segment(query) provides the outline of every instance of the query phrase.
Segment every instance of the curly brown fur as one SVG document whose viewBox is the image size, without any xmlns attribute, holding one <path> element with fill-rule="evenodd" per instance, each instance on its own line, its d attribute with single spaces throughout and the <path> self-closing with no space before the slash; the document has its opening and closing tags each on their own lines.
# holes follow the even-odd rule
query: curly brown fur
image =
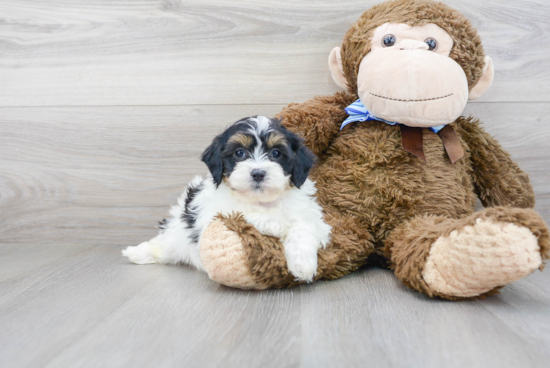
<svg viewBox="0 0 550 368">
<path fill-rule="evenodd" d="M 325 221 L 333 227 L 331 243 L 325 249 L 321 249 L 318 254 L 318 271 L 317 278 L 328 279 L 336 279 L 356 270 L 366 263 L 369 256 L 375 252 L 374 239 L 363 222 L 358 217 L 351 214 L 340 214 L 333 215 L 325 215 Z"/>
<path fill-rule="evenodd" d="M 434 242 L 446 231 L 455 229 L 455 221 L 441 216 L 426 215 L 414 219 L 397 228 L 386 241 L 386 244 L 383 250 L 390 262 L 390 268 L 393 269 L 397 277 L 408 287 L 432 297 L 437 297 L 450 300 L 470 300 L 482 298 L 494 294 L 498 292 L 498 288 L 479 296 L 467 298 L 446 295 L 439 293 L 431 288 L 424 280 L 422 276 L 427 259 L 431 248 Z"/>
<path fill-rule="evenodd" d="M 479 192 L 491 180 L 495 183 L 484 199 L 485 204 L 489 204 L 486 198 L 495 198 L 489 203 L 525 206 L 521 202 L 533 204 L 533 194 L 526 175 L 494 139 L 484 132 L 477 120 L 462 117 L 452 124 L 465 151 L 465 156 L 454 165 L 450 165 L 442 143 L 437 135 L 428 130 L 424 130 L 424 148 L 427 159 L 426 163 L 404 151 L 401 146 L 401 138 L 398 127 L 376 122 L 361 123 L 336 135 L 322 154 L 318 166 L 312 170 L 312 179 L 317 181 L 318 192 L 317 196 L 328 217 L 338 218 L 344 213 L 355 216 L 363 229 L 373 237 L 372 241 L 377 249 L 390 249 L 395 242 L 385 240 L 395 228 L 418 216 L 429 215 L 449 219 L 460 219 L 472 214 L 475 207 L 475 192 Z M 300 134 L 304 130 L 311 132 L 310 124 L 299 124 L 299 114 L 295 113 L 291 129 Z M 311 110 L 308 102 L 299 105 L 302 114 L 308 114 Z M 548 247 L 544 235 L 539 240 L 544 255 Z M 437 293 L 417 286 L 413 287 L 434 297 Z M 358 266 L 365 263 L 365 257 L 346 266 Z M 548 231 L 542 221 L 539 226 L 541 234 Z M 433 241 L 423 243 L 428 251 Z M 417 252 L 422 256 L 422 245 L 418 244 Z M 330 256 L 331 247 L 322 256 Z M 332 123 L 340 125 L 342 117 Z M 315 114 L 321 114 L 316 103 Z M 337 275 L 348 273 L 342 269 Z M 482 157 L 488 158 L 487 167 Z M 438 295 L 448 299 L 453 297 Z"/>
<path fill-rule="evenodd" d="M 463 15 L 443 4 L 428 0 L 396 0 L 380 4 L 365 12 L 346 34 L 341 51 L 343 67 L 350 93 L 340 92 L 332 96 L 318 97 L 300 104 L 292 104 L 282 110 L 279 116 L 286 127 L 304 138 L 306 145 L 320 158 L 310 177 L 317 182 L 317 198 L 324 210 L 326 221 L 333 226 L 332 242 L 318 253 L 319 265 L 316 279 L 334 279 L 351 272 L 367 262 L 368 256 L 383 255 L 389 259 L 397 275 L 410 287 L 431 296 L 455 300 L 466 299 L 436 293 L 422 280 L 422 271 L 431 247 L 436 239 L 485 216 L 497 221 L 514 223 L 529 228 L 537 237 L 544 260 L 549 257 L 550 247 L 548 229 L 536 212 L 520 208 L 534 207 L 534 196 L 528 177 L 494 139 L 483 130 L 476 119 L 460 117 L 452 125 L 466 154 L 452 165 L 440 137 L 427 129 L 423 130 L 425 162 L 403 150 L 399 127 L 376 121 L 363 122 L 343 131 L 339 128 L 347 116 L 344 108 L 357 99 L 357 75 L 360 62 L 369 51 L 374 29 L 385 23 L 405 23 L 414 27 L 434 22 L 453 38 L 454 45 L 450 55 L 464 70 L 471 90 L 483 73 L 485 55 L 477 32 Z M 275 239 L 263 236 L 241 219 L 225 219 L 227 227 L 239 233 L 250 257 L 250 266 L 255 279 L 264 287 L 284 287 L 296 284 L 287 270 L 282 245 Z M 485 206 L 501 206 L 474 213 L 476 193 Z M 476 298 L 498 292 L 497 288 Z"/>
<path fill-rule="evenodd" d="M 257 285 L 256 289 L 275 288 L 281 288 L 299 284 L 294 279 L 293 275 L 289 273 L 286 263 L 283 246 L 280 241 L 276 238 L 260 234 L 253 225 L 248 224 L 241 214 L 234 214 L 230 216 L 218 216 L 228 229 L 236 232 L 241 239 L 248 260 L 249 268 Z"/>
<path fill-rule="evenodd" d="M 477 31 L 466 17 L 459 12 L 442 3 L 429 0 L 395 0 L 379 4 L 364 12 L 359 19 L 348 31 L 343 39 L 341 52 L 343 69 L 350 93 L 357 93 L 357 78 L 360 62 L 370 52 L 373 33 L 376 28 L 386 23 L 403 23 L 412 26 L 420 26 L 430 23 L 436 24 L 445 31 L 453 38 L 454 44 L 450 56 L 454 60 L 460 65 L 466 74 L 470 90 L 475 86 L 482 75 L 485 64 L 484 58 L 485 56 L 481 41 Z"/>
<path fill-rule="evenodd" d="M 409 287 L 431 297 L 438 297 L 451 300 L 468 300 L 481 298 L 497 293 L 501 286 L 479 296 L 465 298 L 446 295 L 433 290 L 424 280 L 422 275 L 429 253 L 434 242 L 441 237 L 447 237 L 455 230 L 459 231 L 467 226 L 474 226 L 477 219 L 488 220 L 504 223 L 512 223 L 518 226 L 529 228 L 538 240 L 542 257 L 547 260 L 550 256 L 550 238 L 547 226 L 538 213 L 530 209 L 524 209 L 500 207 L 493 207 L 458 220 L 432 215 L 419 216 L 397 228 L 387 239 L 383 250 L 387 258 L 391 260 L 391 267 L 395 272 L 396 276 L 400 279 Z"/>
<path fill-rule="evenodd" d="M 357 125 L 341 133 L 322 157 L 318 166 L 312 172 L 312 179 L 317 182 L 318 192 L 317 198 L 327 214 L 334 216 L 345 213 L 357 216 L 372 235 L 376 243 L 381 244 L 392 230 L 401 223 L 420 214 L 430 213 L 452 218 L 459 218 L 474 212 L 475 202 L 468 155 L 453 165 L 448 165 L 448 158 L 440 138 L 433 132 L 424 129 L 424 149 L 427 163 L 403 150 L 401 146 L 401 137 L 399 127 L 379 122 L 366 122 Z"/>
<path fill-rule="evenodd" d="M 284 120 L 284 124 L 287 129 L 298 134 L 305 139 L 306 146 L 315 153 L 314 154 L 319 155 L 326 150 L 332 140 L 338 133 L 340 129 L 341 122 L 346 119 L 347 115 L 344 109 L 346 107 L 356 100 L 356 96 L 343 92 L 339 92 L 331 96 L 317 96 L 303 104 L 293 103 L 283 109 L 276 117 Z"/>
<path fill-rule="evenodd" d="M 260 234 L 253 226 L 247 223 L 242 215 L 236 214 L 229 216 L 218 216 L 228 229 L 237 233 L 241 240 L 247 256 L 249 266 L 257 289 L 290 287 L 299 284 L 289 272 L 286 263 L 283 246 L 278 239 Z M 356 218 L 346 215 L 340 218 L 327 218 L 327 222 L 333 226 L 332 243 L 325 249 L 318 250 L 318 268 L 315 280 L 325 279 L 329 280 L 339 278 L 357 269 L 366 262 L 368 257 L 374 250 L 372 243 L 372 237 L 369 233 L 362 230 L 362 226 Z"/>
<path fill-rule="evenodd" d="M 502 148 L 498 141 L 484 131 L 477 119 L 469 118 L 467 124 L 461 124 L 459 133 L 470 148 L 474 183 L 476 193 L 485 207 L 502 206 L 509 206 L 523 208 L 533 208 L 535 204 L 535 195 L 528 177 Z"/>
</svg>

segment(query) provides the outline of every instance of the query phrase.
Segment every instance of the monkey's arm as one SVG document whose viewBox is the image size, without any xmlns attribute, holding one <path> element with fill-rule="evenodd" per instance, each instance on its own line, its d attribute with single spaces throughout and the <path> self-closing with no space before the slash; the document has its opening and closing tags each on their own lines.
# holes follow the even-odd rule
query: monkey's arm
<svg viewBox="0 0 550 368">
<path fill-rule="evenodd" d="M 310 100 L 303 103 L 293 103 L 284 108 L 276 117 L 283 119 L 282 124 L 288 129 L 304 138 L 306 146 L 312 150 L 314 154 L 319 155 L 327 149 L 335 135 L 339 132 L 341 124 L 348 116 L 344 109 L 356 100 L 357 96 L 352 95 L 345 92 L 338 92 L 331 96 L 317 96 Z"/>
<path fill-rule="evenodd" d="M 504 206 L 509 206 L 523 208 L 533 208 L 535 204 L 535 196 L 527 174 L 523 172 L 510 156 L 501 146 L 498 141 L 486 132 L 480 125 L 478 120 L 470 118 L 464 119 L 461 125 L 461 137 L 465 140 L 471 151 L 471 161 L 473 165 L 474 184 L 476 193 L 485 207 Z"/>
</svg>

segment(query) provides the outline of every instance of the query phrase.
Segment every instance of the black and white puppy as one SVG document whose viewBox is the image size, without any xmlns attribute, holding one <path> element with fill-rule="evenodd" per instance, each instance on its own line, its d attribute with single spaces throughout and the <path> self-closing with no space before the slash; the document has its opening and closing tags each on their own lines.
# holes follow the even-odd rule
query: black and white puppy
<svg viewBox="0 0 550 368">
<path fill-rule="evenodd" d="M 139 264 L 159 263 L 170 264 L 184 263 L 192 265 L 199 269 L 204 270 L 199 254 L 199 245 L 202 233 L 218 214 L 242 213 L 247 221 L 263 234 L 280 238 L 284 246 L 288 269 L 299 280 L 311 282 L 317 271 L 317 251 L 329 242 L 331 227 L 323 221 L 322 209 L 317 203 L 314 196 L 316 189 L 314 183 L 306 177 L 315 161 L 313 153 L 304 146 L 302 139 L 284 128 L 278 120 L 258 116 L 240 120 L 231 126 L 213 140 L 202 156 L 211 173 L 206 179 L 195 177 L 170 211 L 171 218 L 161 221 L 159 234 L 154 238 L 137 246 L 127 248 L 121 252 L 133 262 Z"/>
</svg>

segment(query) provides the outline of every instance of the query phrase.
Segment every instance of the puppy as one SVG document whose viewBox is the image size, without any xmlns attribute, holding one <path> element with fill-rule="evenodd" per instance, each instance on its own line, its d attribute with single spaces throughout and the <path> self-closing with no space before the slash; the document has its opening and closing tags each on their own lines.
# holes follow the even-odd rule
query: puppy
<svg viewBox="0 0 550 368">
<path fill-rule="evenodd" d="M 210 173 L 206 179 L 195 177 L 170 211 L 171 217 L 160 222 L 158 236 L 137 246 L 125 248 L 121 253 L 137 264 L 159 263 L 168 264 L 185 263 L 204 271 L 199 254 L 199 245 L 202 233 L 218 214 L 227 215 L 238 211 L 262 234 L 279 238 L 284 246 L 288 268 L 297 280 L 311 282 L 317 271 L 317 251 L 329 242 L 331 227 L 323 221 L 322 210 L 314 198 L 316 190 L 314 183 L 307 176 L 316 158 L 299 137 L 284 128 L 278 120 L 257 116 L 243 119 L 235 123 L 214 139 L 202 155 L 202 160 L 208 166 Z"/>
</svg>

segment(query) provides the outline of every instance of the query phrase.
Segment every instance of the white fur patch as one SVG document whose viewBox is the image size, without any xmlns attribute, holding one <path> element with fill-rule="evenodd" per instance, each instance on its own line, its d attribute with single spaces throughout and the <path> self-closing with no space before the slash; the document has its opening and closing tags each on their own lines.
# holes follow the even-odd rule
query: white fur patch
<svg viewBox="0 0 550 368">
<path fill-rule="evenodd" d="M 270 131 L 271 120 L 265 117 L 260 116 L 240 122 L 241 124 L 253 119 L 257 125 L 249 131 L 255 136 L 258 144 L 252 157 L 238 163 L 225 182 L 217 186 L 210 175 L 205 179 L 195 177 L 170 211 L 171 217 L 156 237 L 135 247 L 128 247 L 122 253 L 133 262 L 140 264 L 153 263 L 188 264 L 204 271 L 199 249 L 200 239 L 203 233 L 218 214 L 227 215 L 234 213 L 242 213 L 247 221 L 253 225 L 263 234 L 280 238 L 285 248 L 285 254 L 290 272 L 299 280 L 312 281 L 317 271 L 317 250 L 329 243 L 331 227 L 323 221 L 323 213 L 314 196 L 316 191 L 314 183 L 308 179 L 298 189 L 290 184 L 290 175 L 286 175 L 281 165 L 268 159 L 261 149 L 260 135 Z M 186 206 L 191 206 L 194 222 L 191 228 L 182 218 Z M 265 177 L 261 182 L 255 183 L 250 173 L 255 169 L 265 171 Z M 192 201 L 188 200 L 189 188 L 194 188 Z"/>
<path fill-rule="evenodd" d="M 280 165 L 268 160 L 259 161 L 255 160 L 246 160 L 238 163 L 228 179 L 228 185 L 232 188 L 242 201 L 249 202 L 273 202 L 281 193 L 289 188 L 290 177 L 286 175 Z M 265 171 L 265 179 L 255 187 L 251 172 L 256 169 Z"/>
<path fill-rule="evenodd" d="M 176 264 L 180 263 L 192 265 L 200 270 L 204 270 L 199 251 L 199 245 L 191 241 L 190 235 L 196 228 L 202 234 L 217 214 L 229 215 L 235 212 L 241 212 L 247 221 L 253 225 L 264 235 L 279 237 L 283 243 L 290 272 L 299 280 L 312 281 L 317 269 L 317 252 L 321 247 L 325 247 L 330 240 L 331 227 L 323 221 L 322 209 L 317 203 L 314 196 L 316 189 L 313 182 L 307 179 L 300 189 L 293 187 L 288 187 L 271 202 L 243 202 L 236 193 L 223 183 L 217 189 L 210 176 L 201 182 L 202 188 L 193 201 L 197 208 L 198 215 L 193 229 L 187 229 L 180 217 L 185 204 L 186 192 L 181 195 L 176 206 L 173 206 L 170 212 L 173 217 L 166 223 L 166 229 L 154 238 L 135 247 L 127 247 L 122 254 L 137 264 L 157 263 Z M 199 185 L 197 176 L 193 181 L 194 185 Z"/>
<path fill-rule="evenodd" d="M 256 131 L 257 135 L 261 135 L 269 131 L 271 127 L 270 125 L 272 121 L 268 118 L 264 116 L 258 116 L 255 118 L 250 119 L 256 121 Z"/>
</svg>

